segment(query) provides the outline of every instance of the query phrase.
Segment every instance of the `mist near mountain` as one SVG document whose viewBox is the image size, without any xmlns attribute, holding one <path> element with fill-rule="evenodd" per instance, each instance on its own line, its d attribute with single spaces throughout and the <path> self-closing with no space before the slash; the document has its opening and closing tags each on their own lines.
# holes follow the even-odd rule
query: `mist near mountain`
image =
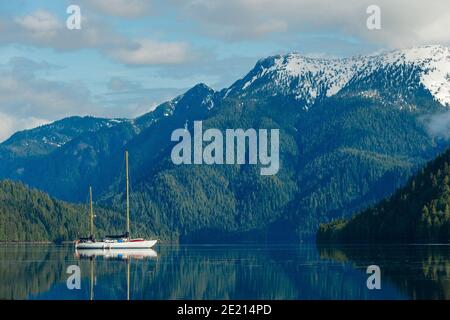
<svg viewBox="0 0 450 320">
<path fill-rule="evenodd" d="M 439 113 L 428 116 L 423 119 L 430 134 L 430 135 L 446 139 L 446 140 L 450 139 L 450 111 L 445 111 Z"/>
</svg>

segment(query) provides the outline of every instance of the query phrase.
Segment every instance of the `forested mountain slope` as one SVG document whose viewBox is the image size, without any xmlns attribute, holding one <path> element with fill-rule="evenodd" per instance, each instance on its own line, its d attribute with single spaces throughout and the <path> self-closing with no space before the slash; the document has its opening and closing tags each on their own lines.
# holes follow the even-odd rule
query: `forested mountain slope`
<svg viewBox="0 0 450 320">
<path fill-rule="evenodd" d="M 380 243 L 385 242 L 389 243 L 398 242 L 450 242 L 450 148 L 447 151 L 429 163 L 416 175 L 409 180 L 407 185 L 399 190 L 391 197 L 347 220 L 337 220 L 331 223 L 321 225 L 317 237 L 318 242 L 367 242 Z"/>
</svg>

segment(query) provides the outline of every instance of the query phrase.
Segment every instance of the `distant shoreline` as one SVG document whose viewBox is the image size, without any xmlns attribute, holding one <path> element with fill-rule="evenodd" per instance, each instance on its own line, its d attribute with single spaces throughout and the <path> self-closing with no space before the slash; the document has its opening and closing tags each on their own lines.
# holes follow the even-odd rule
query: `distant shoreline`
<svg viewBox="0 0 450 320">
<path fill-rule="evenodd" d="M 50 241 L 0 241 L 0 244 L 66 244 L 73 243 L 72 241 L 68 242 L 69 241 L 65 241 L 63 242 L 57 243 Z"/>
</svg>

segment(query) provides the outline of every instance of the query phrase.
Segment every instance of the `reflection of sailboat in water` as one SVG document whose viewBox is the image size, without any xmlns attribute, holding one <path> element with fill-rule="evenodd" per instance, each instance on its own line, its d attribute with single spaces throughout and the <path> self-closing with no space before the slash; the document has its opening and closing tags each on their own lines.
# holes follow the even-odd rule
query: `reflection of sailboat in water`
<svg viewBox="0 0 450 320">
<path fill-rule="evenodd" d="M 94 300 L 94 285 L 96 281 L 95 276 L 95 262 L 97 257 L 102 258 L 106 260 L 126 260 L 126 269 L 127 291 L 127 300 L 130 300 L 130 288 L 131 266 L 131 259 L 137 259 L 141 260 L 148 259 L 153 259 L 157 258 L 157 252 L 151 249 L 128 249 L 124 250 L 118 249 L 113 250 L 91 249 L 88 250 L 84 249 L 79 249 L 81 250 L 76 250 L 75 255 L 76 258 L 82 260 L 86 259 L 90 261 L 89 268 L 90 266 L 89 292 L 89 296 L 90 300 Z"/>
<path fill-rule="evenodd" d="M 90 300 L 94 300 L 94 280 L 95 282 L 94 275 L 94 264 L 95 262 L 93 258 L 91 259 L 90 260 Z"/>
<path fill-rule="evenodd" d="M 100 257 L 111 260 L 128 260 L 132 258 L 136 259 L 157 258 L 157 252 L 152 249 L 117 249 L 113 250 L 93 249 L 88 250 L 84 249 L 76 249 L 75 256 L 80 259 L 89 259 L 93 258 Z"/>
<path fill-rule="evenodd" d="M 141 238 L 134 239 L 130 238 L 130 214 L 129 191 L 129 171 L 128 150 L 125 154 L 126 164 L 126 227 L 127 229 L 125 234 L 119 235 L 114 235 L 106 236 L 104 240 L 100 241 L 95 240 L 93 233 L 93 229 L 94 225 L 93 221 L 94 213 L 93 215 L 92 192 L 92 188 L 90 188 L 90 220 L 89 224 L 90 228 L 90 235 L 86 238 L 79 238 L 75 243 L 76 249 L 87 249 L 91 250 L 98 249 L 127 249 L 150 248 L 154 246 L 157 242 L 157 240 L 145 240 Z"/>
</svg>

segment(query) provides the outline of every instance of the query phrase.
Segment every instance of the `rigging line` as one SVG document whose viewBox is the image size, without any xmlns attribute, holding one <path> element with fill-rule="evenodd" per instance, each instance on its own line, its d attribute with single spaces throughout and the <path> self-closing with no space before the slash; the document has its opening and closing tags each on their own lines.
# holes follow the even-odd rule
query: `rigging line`
<svg viewBox="0 0 450 320">
<path fill-rule="evenodd" d="M 86 208 L 85 206 L 86 212 L 90 213 L 89 212 L 89 200 L 90 194 L 89 196 L 89 192 L 88 190 L 85 202 Z"/>
<path fill-rule="evenodd" d="M 129 160 L 128 169 L 128 183 L 130 202 L 129 200 L 130 216 L 130 220 L 132 220 L 131 217 L 133 210 L 132 211 L 133 197 L 132 179 L 131 168 L 132 166 Z M 125 177 L 125 184 L 126 182 L 126 175 Z M 125 159 L 124 161 L 126 161 Z"/>
<path fill-rule="evenodd" d="M 122 211 L 126 211 L 126 192 L 123 191 L 126 190 L 126 157 L 123 157 L 122 160 L 121 171 L 118 185 L 118 189 L 119 189 L 116 194 L 120 195 L 122 195 L 118 197 L 121 199 L 119 207 Z M 126 225 L 126 221 L 125 219 L 125 223 Z M 131 212 L 131 207 L 130 210 Z"/>
<path fill-rule="evenodd" d="M 120 167 L 120 173 L 118 177 L 118 179 L 115 185 L 115 190 L 111 190 L 113 191 L 113 198 L 115 203 L 115 207 L 121 211 L 124 210 L 125 206 L 124 205 L 124 201 L 122 201 L 123 196 L 123 192 L 121 192 L 122 188 L 122 184 L 126 183 L 122 181 L 126 180 L 124 178 L 125 174 L 124 173 L 125 162 L 125 158 L 122 158 L 122 163 Z M 117 201 L 119 201 L 118 205 Z"/>
<path fill-rule="evenodd" d="M 129 163 L 129 169 L 128 167 L 129 173 L 128 171 L 129 185 L 129 190 L 130 200 L 129 204 L 130 208 L 130 221 L 131 219 L 131 215 L 133 211 L 132 209 L 132 205 L 133 201 L 132 200 L 133 196 L 132 181 L 130 172 L 132 171 L 130 169 L 131 167 Z"/>
<path fill-rule="evenodd" d="M 117 184 L 117 189 L 115 193 L 115 194 L 119 194 L 122 192 L 120 192 L 122 187 L 122 183 L 125 179 L 124 168 L 126 165 L 125 163 L 126 161 L 124 157 L 122 160 L 122 163 L 120 167 L 120 171 L 119 178 Z"/>
<path fill-rule="evenodd" d="M 87 230 L 89 230 L 90 220 L 90 216 L 89 199 L 89 193 L 88 191 L 87 195 L 84 205 L 85 205 L 84 208 L 85 212 L 84 212 L 89 218 L 89 220 L 87 226 Z"/>
</svg>

